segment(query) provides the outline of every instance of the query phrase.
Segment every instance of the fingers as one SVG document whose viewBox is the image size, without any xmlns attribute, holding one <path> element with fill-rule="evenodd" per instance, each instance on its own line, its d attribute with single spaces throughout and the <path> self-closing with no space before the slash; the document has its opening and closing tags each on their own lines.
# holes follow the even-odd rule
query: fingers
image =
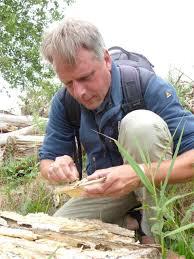
<svg viewBox="0 0 194 259">
<path fill-rule="evenodd" d="M 79 173 L 76 166 L 74 162 L 72 163 L 70 163 L 69 168 L 70 168 L 71 176 L 72 178 L 73 176 L 73 180 L 75 180 L 79 178 Z"/>
<path fill-rule="evenodd" d="M 122 174 L 122 172 L 119 167 L 114 167 L 116 168 L 113 168 L 98 170 L 92 175 L 87 178 L 89 181 L 92 180 L 104 177 L 106 177 L 105 181 L 102 183 L 95 184 L 89 185 L 85 187 L 85 191 L 83 195 L 89 197 L 116 197 L 120 197 L 125 195 L 131 191 L 130 186 L 126 177 L 127 174 Z"/>
<path fill-rule="evenodd" d="M 98 179 L 100 178 L 107 177 L 107 175 L 111 172 L 103 169 L 102 170 L 98 170 L 96 171 L 91 175 L 87 177 L 87 180 L 90 180 L 88 181 Z"/>
<path fill-rule="evenodd" d="M 52 163 L 49 168 L 48 171 L 49 172 L 48 175 L 49 179 L 55 181 L 65 180 L 66 178 L 61 168 L 59 167 L 54 163 Z"/>
<path fill-rule="evenodd" d="M 50 165 L 48 169 L 48 178 L 52 183 L 52 181 L 57 182 L 63 181 L 64 182 L 70 182 L 75 180 L 78 179 L 79 175 L 79 174 L 75 165 L 71 157 L 69 156 L 64 156 L 60 157 L 57 157 L 55 161 L 52 163 Z"/>
<path fill-rule="evenodd" d="M 106 196 L 110 193 L 111 193 L 111 189 L 113 185 L 114 186 L 116 182 L 116 179 L 112 177 L 111 173 L 109 171 L 108 174 L 106 172 L 106 178 L 104 182 L 103 183 L 93 184 L 86 187 L 84 189 L 85 192 L 84 195 L 89 197 Z M 100 173 L 96 176 L 100 178 L 105 176 L 105 174 L 104 173 L 100 174 Z M 94 178 L 97 179 L 99 178 Z"/>
<path fill-rule="evenodd" d="M 82 196 L 85 197 L 93 198 L 110 197 L 118 198 L 123 196 L 127 194 L 123 190 L 119 188 L 115 188 L 114 183 L 109 187 L 109 188 L 104 190 L 104 188 L 102 185 L 101 187 L 99 186 L 97 187 L 96 185 L 95 189 L 84 188 L 84 192 L 85 191 Z"/>
</svg>

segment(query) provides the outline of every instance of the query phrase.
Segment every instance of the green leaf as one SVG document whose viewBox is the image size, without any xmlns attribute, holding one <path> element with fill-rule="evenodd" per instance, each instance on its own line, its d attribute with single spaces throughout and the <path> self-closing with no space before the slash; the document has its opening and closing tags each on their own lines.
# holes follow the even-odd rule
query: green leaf
<svg viewBox="0 0 194 259">
<path fill-rule="evenodd" d="M 177 144 L 176 149 L 173 156 L 171 163 L 166 176 L 163 184 L 162 184 L 160 193 L 163 198 L 168 182 L 169 178 L 174 166 L 174 164 L 176 160 L 178 153 L 181 143 L 184 130 L 184 125 L 183 128 L 182 128 L 180 136 Z M 180 124 L 183 118 L 182 118 L 179 124 Z M 179 126 L 176 128 L 176 132 L 177 130 Z"/>
<path fill-rule="evenodd" d="M 118 148 L 120 153 L 130 165 L 136 174 L 137 174 L 144 185 L 151 194 L 154 194 L 154 189 L 149 179 L 144 173 L 138 164 L 126 150 L 122 147 L 118 141 L 113 138 L 110 137 L 102 133 L 98 132 L 94 130 L 92 130 L 98 134 L 103 135 L 103 136 L 108 138 L 114 141 Z"/>
<path fill-rule="evenodd" d="M 164 223 L 164 221 L 162 220 L 159 222 L 155 222 L 157 223 L 152 224 L 151 231 L 152 233 L 157 235 L 161 235 Z"/>
<path fill-rule="evenodd" d="M 169 204 L 174 202 L 179 199 L 183 198 L 190 195 L 194 194 L 194 192 L 190 192 L 190 193 L 179 195 L 178 195 L 174 197 L 173 197 L 164 203 L 164 206 L 168 206 Z"/>
<path fill-rule="evenodd" d="M 136 162 L 128 153 L 120 144 L 117 140 L 113 139 L 112 140 L 114 141 L 118 148 L 120 153 L 121 153 L 121 154 L 127 161 L 135 172 L 139 177 L 142 182 L 149 192 L 152 194 L 154 193 L 154 190 L 152 185 L 150 181 Z"/>
<path fill-rule="evenodd" d="M 189 222 L 192 218 L 192 216 L 194 212 L 194 203 L 193 203 L 190 208 L 186 211 L 184 216 L 181 221 L 181 225 L 184 225 Z"/>
<path fill-rule="evenodd" d="M 179 233 L 189 229 L 194 228 L 194 223 L 189 223 L 191 224 L 188 224 L 179 228 L 169 232 L 165 234 L 164 233 L 164 237 L 171 236 L 172 235 L 179 234 Z"/>
</svg>

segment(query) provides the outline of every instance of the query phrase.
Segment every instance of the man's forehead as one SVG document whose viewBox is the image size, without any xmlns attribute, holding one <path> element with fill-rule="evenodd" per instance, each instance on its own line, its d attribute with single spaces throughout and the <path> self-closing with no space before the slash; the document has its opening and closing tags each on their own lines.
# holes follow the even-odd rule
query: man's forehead
<svg viewBox="0 0 194 259">
<path fill-rule="evenodd" d="M 69 65 L 70 66 L 74 66 L 83 60 L 89 59 L 90 60 L 96 60 L 97 58 L 94 52 L 90 50 L 84 48 L 80 48 L 74 53 L 69 52 L 65 53 L 56 51 L 53 53 L 53 59 L 60 60 L 65 64 Z"/>
<path fill-rule="evenodd" d="M 82 78 L 86 77 L 93 73 L 95 70 L 95 68 L 91 66 L 72 66 L 64 64 L 64 65 L 59 66 L 55 67 L 55 71 L 62 82 L 67 83 L 70 81 L 74 80 L 78 80 Z"/>
</svg>

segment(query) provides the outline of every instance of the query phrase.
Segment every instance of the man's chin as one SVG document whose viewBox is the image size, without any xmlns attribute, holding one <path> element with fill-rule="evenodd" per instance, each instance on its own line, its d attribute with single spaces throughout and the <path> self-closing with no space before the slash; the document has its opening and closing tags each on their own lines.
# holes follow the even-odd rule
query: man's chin
<svg viewBox="0 0 194 259">
<path fill-rule="evenodd" d="M 94 110 L 98 108 L 98 106 L 94 105 L 83 105 L 86 109 L 90 110 Z"/>
<path fill-rule="evenodd" d="M 88 103 L 82 104 L 83 106 L 89 110 L 94 110 L 98 108 L 101 104 L 102 103 L 93 102 L 95 103 Z"/>
</svg>

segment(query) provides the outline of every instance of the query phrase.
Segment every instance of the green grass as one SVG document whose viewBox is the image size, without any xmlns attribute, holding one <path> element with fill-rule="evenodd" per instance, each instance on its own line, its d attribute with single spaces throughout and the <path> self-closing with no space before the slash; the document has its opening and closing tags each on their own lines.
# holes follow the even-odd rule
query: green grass
<svg viewBox="0 0 194 259">
<path fill-rule="evenodd" d="M 3 164 L 0 169 L 0 204 L 1 210 L 8 210 L 15 211 L 24 215 L 31 213 L 42 212 L 50 214 L 55 210 L 54 205 L 52 191 L 48 186 L 41 178 L 38 174 L 39 168 L 39 164 L 36 157 L 28 157 L 18 161 L 14 161 L 10 160 Z"/>
<path fill-rule="evenodd" d="M 193 91 L 192 87 L 194 84 L 194 80 L 188 76 L 178 69 L 174 69 L 174 70 L 169 71 L 168 76 L 168 80 L 175 88 L 180 101 L 180 102 L 185 109 L 190 110 L 191 110 L 191 100 L 193 97 Z"/>
<path fill-rule="evenodd" d="M 25 183 L 32 180 L 33 179 L 37 176 L 38 172 L 39 163 L 37 162 L 37 158 L 33 157 L 29 157 L 15 161 L 11 159 L 8 160 L 1 166 L 0 171 L 0 179 L 2 183 L 7 184 L 12 188 L 16 187 L 21 184 Z"/>
</svg>

